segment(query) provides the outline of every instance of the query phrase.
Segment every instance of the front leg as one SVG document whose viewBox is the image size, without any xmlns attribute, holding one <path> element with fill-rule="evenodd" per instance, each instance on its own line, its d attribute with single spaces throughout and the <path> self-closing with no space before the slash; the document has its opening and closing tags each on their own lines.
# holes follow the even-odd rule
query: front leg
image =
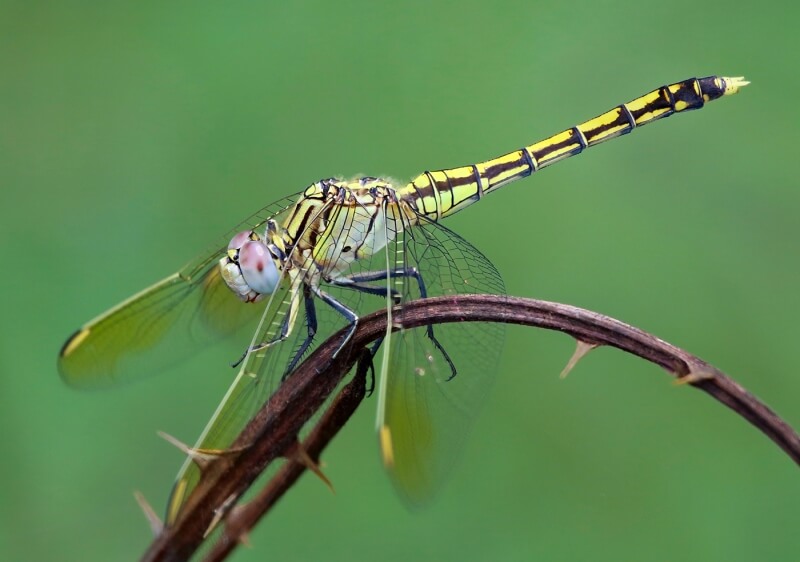
<svg viewBox="0 0 800 562">
<path fill-rule="evenodd" d="M 296 319 L 299 308 L 299 294 L 302 289 L 305 295 L 306 287 L 306 283 L 300 282 L 292 286 L 289 297 L 288 310 L 285 315 L 277 335 L 269 340 L 250 346 L 236 362 L 232 364 L 232 367 L 237 367 L 243 363 L 249 354 L 265 349 L 286 340 L 292 332 Z M 280 306 L 283 309 L 285 302 Z M 280 314 L 280 310 L 276 313 Z"/>
</svg>

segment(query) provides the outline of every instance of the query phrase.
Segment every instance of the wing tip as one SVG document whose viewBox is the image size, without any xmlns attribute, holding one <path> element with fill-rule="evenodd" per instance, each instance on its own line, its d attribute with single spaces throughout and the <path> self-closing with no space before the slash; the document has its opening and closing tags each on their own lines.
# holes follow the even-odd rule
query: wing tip
<svg viewBox="0 0 800 562">
<path fill-rule="evenodd" d="M 90 330 L 85 327 L 81 327 L 68 337 L 62 346 L 59 352 L 57 364 L 58 371 L 61 378 L 66 384 L 72 387 L 79 388 L 83 386 L 77 380 L 70 368 L 70 357 L 81 345 L 90 334 Z"/>
<path fill-rule="evenodd" d="M 74 332 L 65 342 L 62 346 L 59 353 L 59 359 L 65 359 L 73 353 L 90 334 L 90 328 L 82 327 Z"/>
</svg>

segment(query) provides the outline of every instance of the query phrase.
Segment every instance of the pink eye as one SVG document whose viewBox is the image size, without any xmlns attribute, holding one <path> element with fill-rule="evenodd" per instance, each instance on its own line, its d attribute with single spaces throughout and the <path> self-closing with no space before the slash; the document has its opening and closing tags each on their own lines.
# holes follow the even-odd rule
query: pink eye
<svg viewBox="0 0 800 562">
<path fill-rule="evenodd" d="M 232 238 L 228 245 L 228 249 L 238 249 L 242 247 L 244 243 L 248 241 L 253 231 L 247 230 L 249 231 L 244 231 L 237 234 Z"/>
<path fill-rule="evenodd" d="M 262 294 L 270 294 L 274 292 L 279 280 L 279 273 L 272 256 L 263 242 L 248 240 L 239 248 L 239 267 L 248 286 L 255 291 Z"/>
</svg>

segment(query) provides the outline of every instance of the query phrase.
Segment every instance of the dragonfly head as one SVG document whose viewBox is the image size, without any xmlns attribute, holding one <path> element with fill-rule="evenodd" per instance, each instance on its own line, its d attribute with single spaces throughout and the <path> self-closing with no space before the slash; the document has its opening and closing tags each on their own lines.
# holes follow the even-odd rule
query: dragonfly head
<svg viewBox="0 0 800 562">
<path fill-rule="evenodd" d="M 265 295 L 273 294 L 280 280 L 279 265 L 282 259 L 283 252 L 273 244 L 265 243 L 255 231 L 244 231 L 235 235 L 230 241 L 226 255 L 220 261 L 221 274 L 228 287 L 242 300 L 246 302 L 258 302 Z"/>
</svg>

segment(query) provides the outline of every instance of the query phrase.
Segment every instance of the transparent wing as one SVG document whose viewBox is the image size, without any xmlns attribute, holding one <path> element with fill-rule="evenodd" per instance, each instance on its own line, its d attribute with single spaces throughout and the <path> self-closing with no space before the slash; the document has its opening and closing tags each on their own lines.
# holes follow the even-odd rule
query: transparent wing
<svg viewBox="0 0 800 562">
<path fill-rule="evenodd" d="M 195 449 L 223 451 L 229 447 L 258 409 L 265 403 L 278 387 L 287 371 L 289 365 L 297 356 L 298 351 L 309 336 L 308 326 L 310 315 L 316 317 L 319 339 L 309 342 L 304 355 L 310 353 L 319 341 L 323 341 L 327 335 L 346 324 L 343 318 L 318 300 L 311 302 L 312 312 L 306 307 L 303 278 L 298 271 L 291 280 L 284 270 L 279 289 L 268 299 L 265 310 L 251 343 L 251 347 L 266 342 L 277 342 L 264 349 L 248 353 L 234 380 L 194 446 Z M 179 471 L 167 507 L 166 520 L 168 524 L 174 522 L 192 491 L 200 480 L 200 471 L 191 458 L 187 458 Z M 288 320 L 290 332 L 284 341 L 276 341 Z M 312 267 L 311 258 L 307 258 L 306 262 L 300 265 L 299 270 Z M 325 205 L 318 212 L 325 212 Z M 313 216 L 307 223 L 313 223 Z"/>
<path fill-rule="evenodd" d="M 299 341 L 305 338 L 307 332 L 303 322 L 297 322 L 288 340 L 280 342 L 263 350 L 249 354 L 197 442 L 194 448 L 221 451 L 229 447 L 253 415 L 277 388 L 288 364 L 297 350 Z M 300 298 L 300 292 L 290 286 L 284 286 L 273 295 L 272 302 L 269 302 L 258 330 L 258 341 L 271 341 L 279 335 L 285 318 L 291 313 L 292 301 Z M 199 481 L 200 472 L 196 464 L 187 457 L 178 474 L 167 506 L 166 523 L 171 523 L 177 518 L 184 503 Z M 306 314 L 301 301 L 298 316 Z"/>
<path fill-rule="evenodd" d="M 243 304 L 227 287 L 218 272 L 217 264 L 234 234 L 243 230 L 258 229 L 270 218 L 277 217 L 290 208 L 302 194 L 298 194 L 278 201 L 253 215 L 221 238 L 203 254 L 178 272 L 137 294 L 88 323 L 72 335 L 62 347 L 58 361 L 58 369 L 65 382 L 76 387 L 104 387 L 158 372 L 203 349 L 211 343 L 234 333 L 241 328 L 250 326 L 251 333 L 264 310 L 263 305 Z"/>
<path fill-rule="evenodd" d="M 490 390 L 501 351 L 504 329 L 501 324 L 479 323 L 459 323 L 398 330 L 384 344 L 385 360 L 378 421 L 383 459 L 394 485 L 406 502 L 412 506 L 424 504 L 434 495 L 458 459 L 468 433 Z M 417 268 L 428 296 L 485 293 L 504 294 L 504 284 L 497 270 L 483 254 L 458 235 L 436 223 L 421 219 L 422 223 L 398 238 L 397 252 L 401 255 L 406 268 Z M 414 277 L 404 276 L 402 280 L 404 301 L 421 297 L 420 283 Z"/>
</svg>

